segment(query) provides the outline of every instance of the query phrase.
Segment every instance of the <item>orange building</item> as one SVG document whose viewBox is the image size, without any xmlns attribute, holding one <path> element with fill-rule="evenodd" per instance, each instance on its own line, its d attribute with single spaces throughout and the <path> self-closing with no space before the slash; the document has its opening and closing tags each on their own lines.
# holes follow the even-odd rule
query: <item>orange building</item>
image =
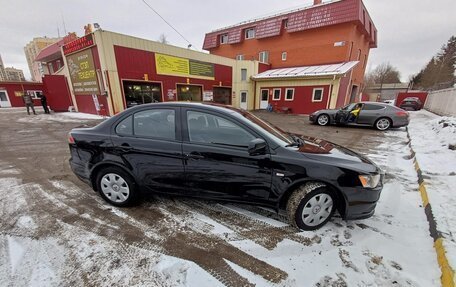
<svg viewBox="0 0 456 287">
<path fill-rule="evenodd" d="M 319 73 L 312 77 L 312 73 L 307 72 L 312 68 L 319 69 L 333 65 L 340 65 L 355 63 L 353 69 L 340 76 L 337 83 L 327 83 L 328 88 L 321 87 L 328 95 L 327 107 L 338 107 L 350 102 L 359 100 L 370 49 L 377 47 L 377 30 L 362 0 L 337 0 L 323 3 L 319 0 L 314 0 L 314 5 L 261 19 L 257 19 L 221 29 L 206 34 L 203 48 L 213 54 L 239 60 L 255 60 L 268 65 L 268 69 L 282 72 L 289 68 L 304 69 L 308 71 L 304 74 L 297 73 L 288 87 L 289 78 L 268 78 L 276 83 L 264 83 L 264 77 L 252 77 L 252 82 L 262 78 L 263 87 L 255 90 L 255 108 L 261 108 L 261 102 L 265 97 L 264 87 L 270 87 L 268 102 L 274 104 L 274 99 L 281 98 L 274 95 L 274 90 L 282 89 L 286 93 L 287 89 L 295 88 L 295 85 L 304 86 L 314 86 L 316 81 L 321 82 L 323 74 Z M 337 73 L 332 73 L 325 78 L 336 80 Z M 296 95 L 302 97 L 309 97 L 313 95 Z M 338 91 L 334 91 L 333 86 L 337 86 Z M 280 86 L 276 85 L 280 80 Z"/>
</svg>

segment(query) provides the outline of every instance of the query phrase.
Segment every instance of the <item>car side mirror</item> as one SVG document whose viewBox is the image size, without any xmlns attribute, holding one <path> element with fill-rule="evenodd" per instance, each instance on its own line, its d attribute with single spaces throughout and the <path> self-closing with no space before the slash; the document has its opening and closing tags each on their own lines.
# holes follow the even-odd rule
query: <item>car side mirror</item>
<svg viewBox="0 0 456 287">
<path fill-rule="evenodd" d="M 260 155 L 266 154 L 267 144 L 263 139 L 260 139 L 258 138 L 253 140 L 249 143 L 248 150 L 248 151 L 251 156 Z"/>
</svg>

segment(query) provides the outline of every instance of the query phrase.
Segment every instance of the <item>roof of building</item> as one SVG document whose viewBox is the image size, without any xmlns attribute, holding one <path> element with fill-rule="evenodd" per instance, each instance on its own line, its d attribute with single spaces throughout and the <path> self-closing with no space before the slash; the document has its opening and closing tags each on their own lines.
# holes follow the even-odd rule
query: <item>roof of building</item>
<svg viewBox="0 0 456 287">
<path fill-rule="evenodd" d="M 60 57 L 61 57 L 61 52 L 60 47 L 64 45 L 64 39 L 62 39 L 57 42 L 48 46 L 42 50 L 40 52 L 35 59 L 35 61 L 40 62 L 46 62 L 54 60 Z"/>
<path fill-rule="evenodd" d="M 259 80 L 291 78 L 317 77 L 326 76 L 341 75 L 345 74 L 353 69 L 360 61 L 351 61 L 335 64 L 324 65 L 310 66 L 306 66 L 286 68 L 275 69 L 269 70 L 259 74 L 252 77 L 255 80 Z"/>
<path fill-rule="evenodd" d="M 369 40 L 371 49 L 377 47 L 377 30 L 366 8 L 361 0 L 334 0 L 320 4 L 293 10 L 267 17 L 247 21 L 231 26 L 216 30 L 206 34 L 203 49 L 209 50 L 218 47 L 220 44 L 219 35 L 228 35 L 226 44 L 236 44 L 242 42 L 243 38 L 242 34 L 245 29 L 251 28 L 255 28 L 255 38 L 258 39 L 266 38 L 280 35 L 284 31 L 283 26 L 284 21 L 287 21 L 286 33 L 290 33 L 297 32 L 350 22 L 356 23 Z"/>
</svg>

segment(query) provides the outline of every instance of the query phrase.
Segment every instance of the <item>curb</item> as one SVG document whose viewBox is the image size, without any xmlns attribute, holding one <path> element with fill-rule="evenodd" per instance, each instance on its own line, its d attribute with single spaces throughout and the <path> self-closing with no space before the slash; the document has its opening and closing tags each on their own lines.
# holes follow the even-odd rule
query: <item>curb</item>
<svg viewBox="0 0 456 287">
<path fill-rule="evenodd" d="M 419 166 L 418 162 L 416 158 L 416 154 L 412 147 L 411 143 L 411 139 L 408 127 L 407 126 L 407 131 L 408 145 L 411 151 L 411 159 L 413 159 L 416 172 L 418 177 L 419 189 L 424 207 L 427 220 L 429 224 L 429 229 L 430 235 L 434 241 L 434 248 L 436 252 L 438 262 L 441 272 L 441 283 L 443 287 L 456 287 L 455 282 L 455 275 L 454 269 L 450 265 L 447 258 L 446 253 L 447 253 L 443 244 L 443 237 L 440 231 L 438 231 L 437 226 L 432 210 L 431 204 L 429 201 L 426 185 L 423 175 L 422 171 Z"/>
</svg>

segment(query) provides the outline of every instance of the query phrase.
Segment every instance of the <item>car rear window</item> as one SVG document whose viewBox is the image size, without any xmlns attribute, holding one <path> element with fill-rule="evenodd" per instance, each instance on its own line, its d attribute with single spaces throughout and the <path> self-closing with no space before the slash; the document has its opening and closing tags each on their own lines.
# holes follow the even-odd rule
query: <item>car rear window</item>
<svg viewBox="0 0 456 287">
<path fill-rule="evenodd" d="M 134 125 L 133 123 L 134 131 L 134 135 L 138 137 L 158 138 L 172 140 L 176 140 L 175 121 L 175 111 L 172 109 L 153 109 L 149 110 L 143 111 L 134 114 Z"/>
</svg>

